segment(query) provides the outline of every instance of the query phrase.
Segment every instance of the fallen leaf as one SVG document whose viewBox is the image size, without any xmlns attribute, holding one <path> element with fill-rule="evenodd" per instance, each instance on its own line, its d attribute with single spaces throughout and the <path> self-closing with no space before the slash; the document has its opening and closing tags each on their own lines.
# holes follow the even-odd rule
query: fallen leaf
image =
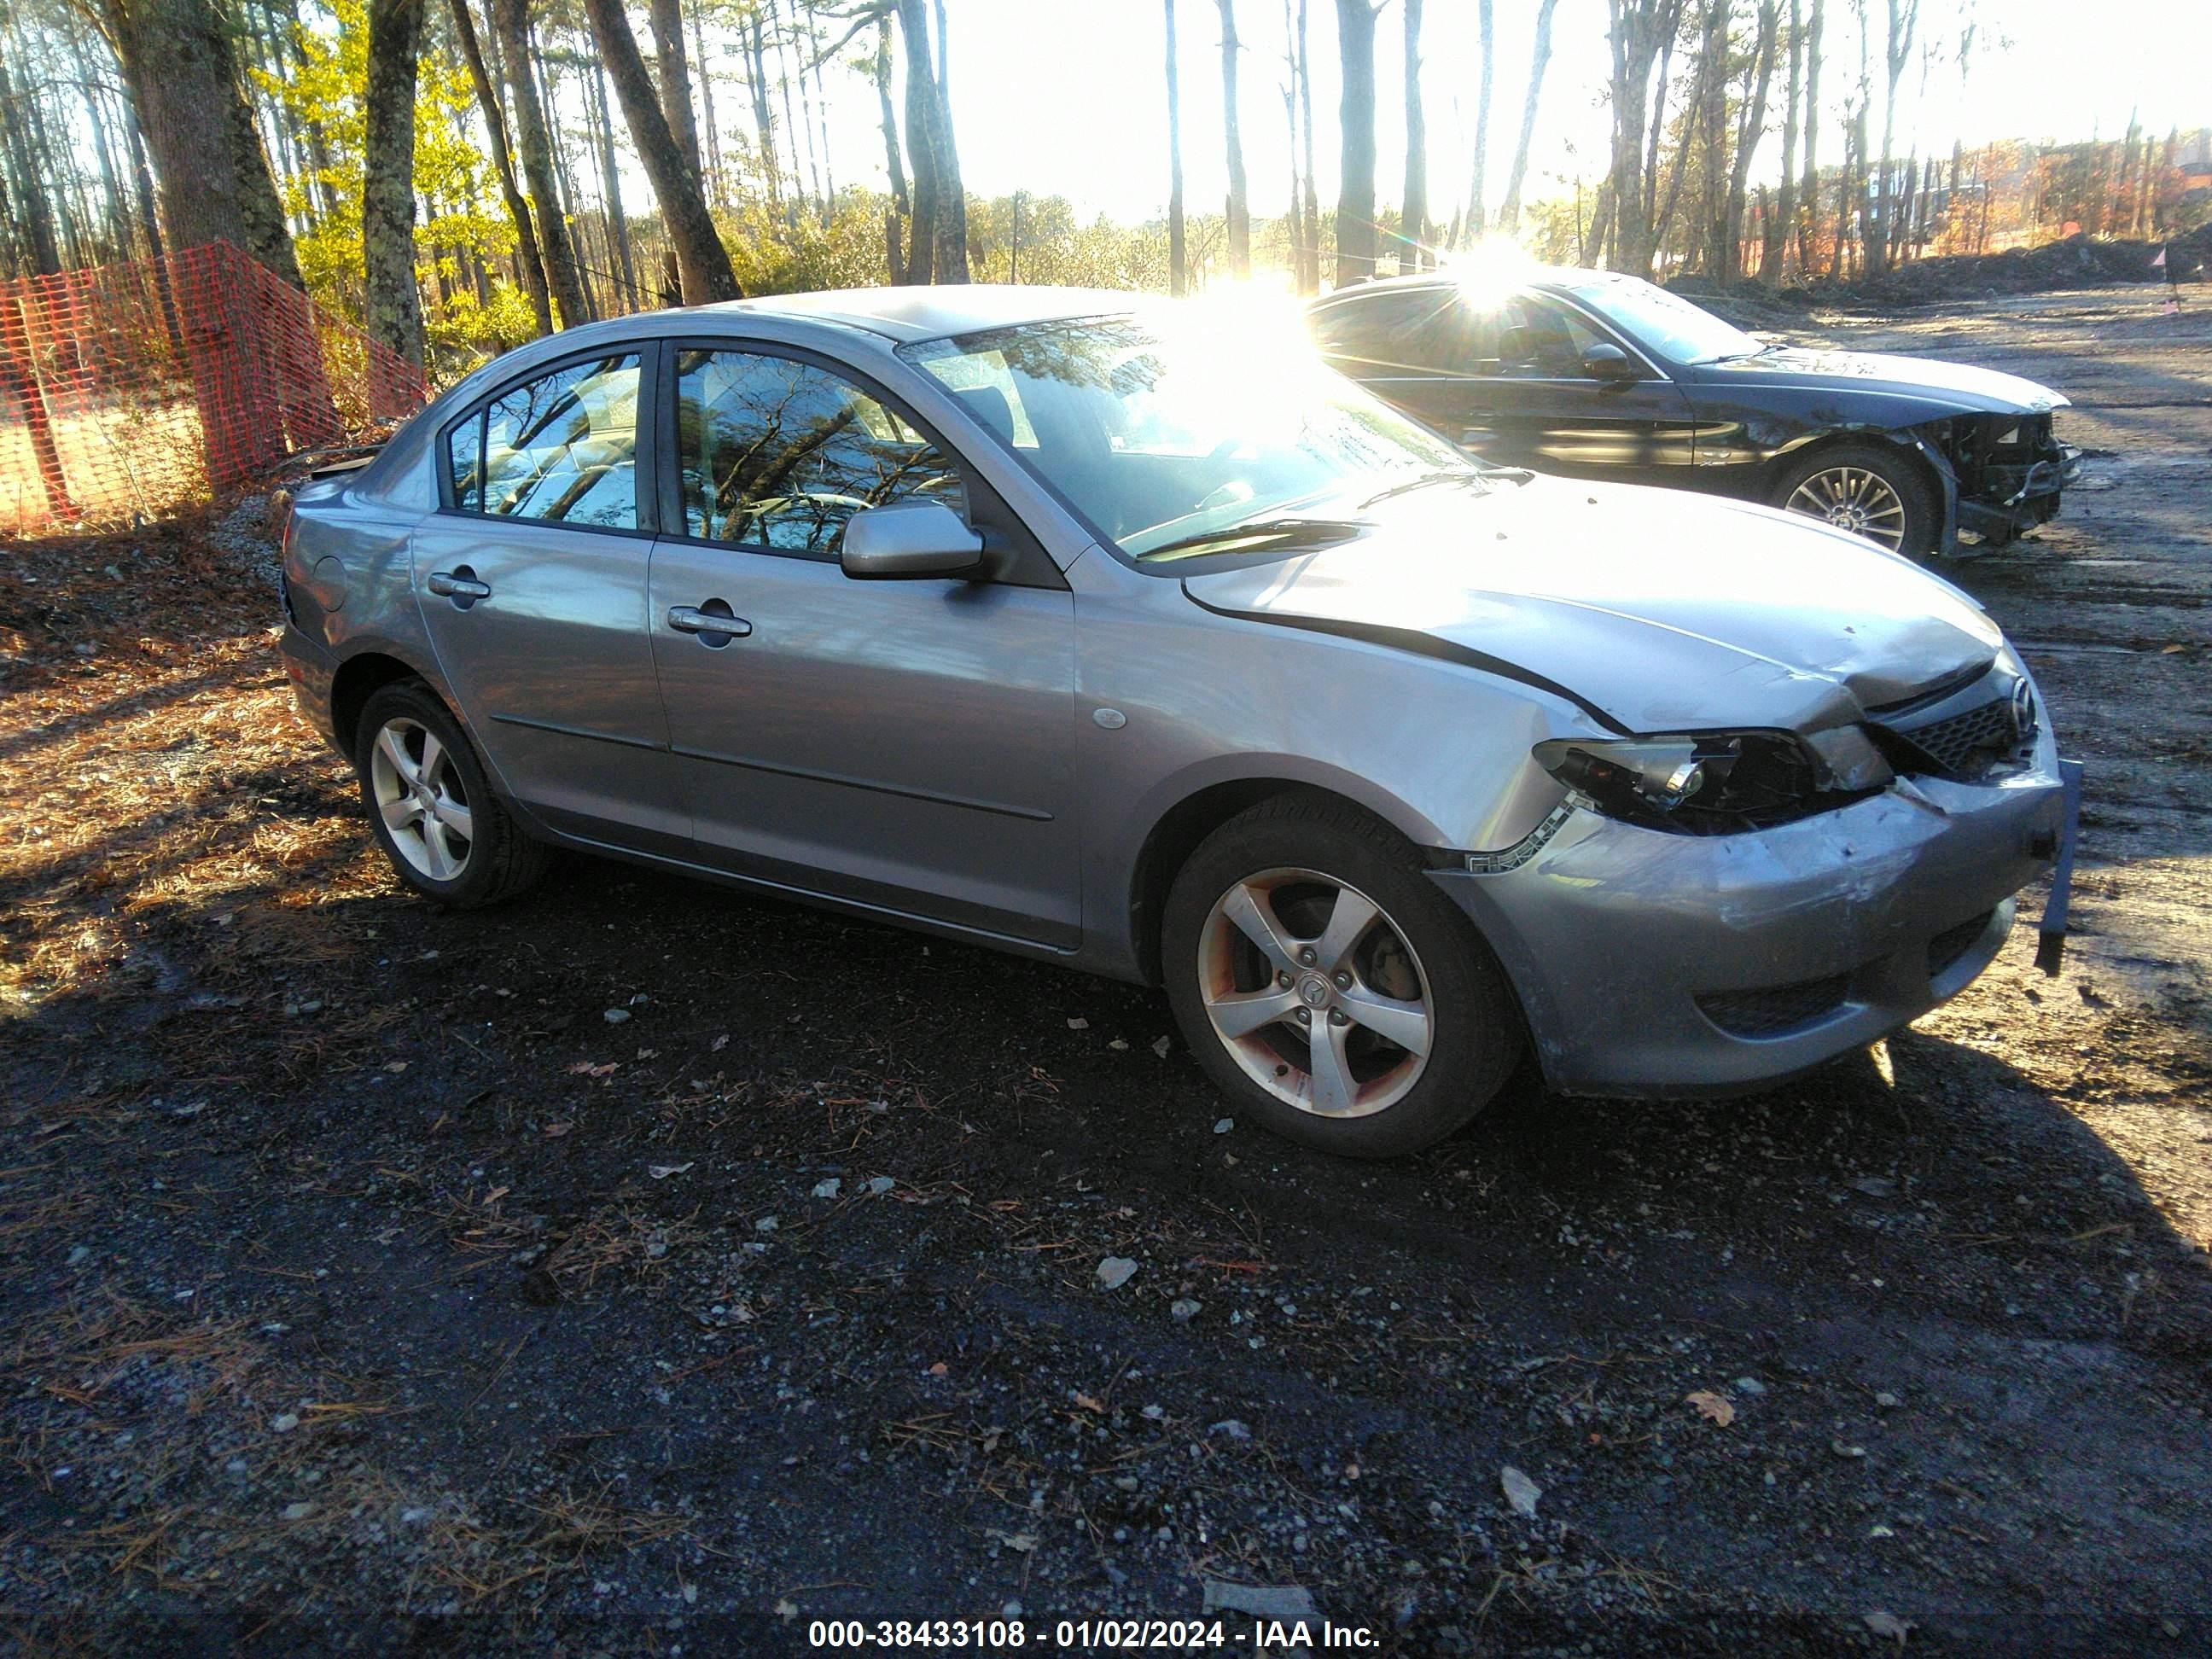
<svg viewBox="0 0 2212 1659">
<path fill-rule="evenodd" d="M 386 1064 L 383 1068 L 386 1073 L 396 1074 L 403 1073 L 408 1069 L 410 1062 L 405 1060 L 394 1060 Z"/>
<path fill-rule="evenodd" d="M 573 1121 L 562 1121 L 545 1125 L 543 1134 L 549 1139 L 561 1138 L 571 1133 L 574 1127 Z"/>
<path fill-rule="evenodd" d="M 1159 1057 L 1164 1059 L 1169 1054 L 1170 1048 L 1170 1039 L 1164 1035 L 1155 1040 L 1152 1046 L 1153 1052 Z"/>
<path fill-rule="evenodd" d="M 1685 1395 L 1686 1402 L 1691 1404 L 1705 1419 L 1718 1426 L 1726 1427 L 1731 1424 L 1735 1413 L 1734 1406 L 1728 1399 L 1711 1390 L 1698 1390 Z"/>
<path fill-rule="evenodd" d="M 941 1376 L 948 1374 L 948 1366 L 944 1361 L 933 1363 L 928 1369 L 928 1375 Z"/>
<path fill-rule="evenodd" d="M 1092 1413 L 1103 1414 L 1105 1409 L 1103 1402 L 1094 1397 L 1081 1392 L 1077 1392 L 1073 1395 L 1073 1402 L 1077 1407 Z"/>
<path fill-rule="evenodd" d="M 716 1036 L 710 1044 L 710 1052 L 720 1052 L 726 1047 L 730 1040 L 726 1034 Z"/>
<path fill-rule="evenodd" d="M 611 1075 L 617 1069 L 617 1062 L 595 1064 L 585 1060 L 570 1065 L 567 1069 L 570 1074 L 583 1075 L 597 1078 Z"/>
<path fill-rule="evenodd" d="M 2188 647 L 2185 644 L 2177 642 L 2169 644 L 2162 648 L 2161 654 L 2177 654 L 2185 653 Z"/>
<path fill-rule="evenodd" d="M 1541 1495 L 1541 1488 L 1518 1468 L 1510 1465 L 1502 1467 L 1500 1474 L 1501 1486 L 1512 1509 L 1525 1519 L 1535 1519 L 1538 1503 Z"/>
<path fill-rule="evenodd" d="M 1917 1626 L 1911 1621 L 1901 1619 L 1884 1610 L 1872 1610 L 1863 1615 L 1863 1621 L 1869 1631 L 1879 1637 L 1896 1638 L 1901 1647 L 1905 1642 L 1908 1632 Z"/>
<path fill-rule="evenodd" d="M 1025 1533 L 1007 1534 L 994 1528 L 989 1530 L 989 1534 L 1010 1548 L 1020 1553 L 1029 1553 L 1036 1548 L 1039 1540 L 1036 1535 Z"/>
<path fill-rule="evenodd" d="M 1089 1029 L 1089 1021 L 1082 1017 L 1067 1018 L 1066 1025 L 1070 1030 L 1084 1030 Z"/>
<path fill-rule="evenodd" d="M 692 1161 L 677 1164 L 659 1164 L 648 1166 L 648 1174 L 653 1180 L 662 1180 L 687 1172 L 694 1167 Z"/>
</svg>

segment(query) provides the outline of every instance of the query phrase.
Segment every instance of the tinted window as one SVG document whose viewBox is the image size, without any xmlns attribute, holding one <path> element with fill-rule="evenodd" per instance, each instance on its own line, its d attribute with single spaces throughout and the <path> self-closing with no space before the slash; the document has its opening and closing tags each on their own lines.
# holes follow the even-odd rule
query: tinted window
<svg viewBox="0 0 2212 1659">
<path fill-rule="evenodd" d="M 946 457 L 882 403 L 830 372 L 798 361 L 740 351 L 690 350 L 679 357 L 678 432 L 687 532 L 694 537 L 823 556 L 834 554 L 847 519 L 863 508 L 921 494 L 963 510 L 958 475 Z"/>
<path fill-rule="evenodd" d="M 494 514 L 550 520 L 599 528 L 633 529 L 637 526 L 635 465 L 639 358 L 633 354 L 572 364 L 505 394 L 487 407 L 483 429 L 481 501 L 463 496 L 463 433 L 453 434 L 456 503 Z"/>
<path fill-rule="evenodd" d="M 1533 295 L 1519 295 L 1507 301 L 1498 313 L 1497 335 L 1498 373 L 1510 376 L 1536 378 L 1581 378 L 1581 355 L 1588 346 L 1600 343 L 1601 337 L 1577 316 L 1555 301 Z"/>
<path fill-rule="evenodd" d="M 1460 304 L 1456 293 L 1449 288 L 1422 288 L 1405 290 L 1383 290 L 1328 307 L 1316 313 L 1312 327 L 1323 351 L 1341 370 L 1359 376 L 1437 367 L 1447 331 Z"/>
</svg>

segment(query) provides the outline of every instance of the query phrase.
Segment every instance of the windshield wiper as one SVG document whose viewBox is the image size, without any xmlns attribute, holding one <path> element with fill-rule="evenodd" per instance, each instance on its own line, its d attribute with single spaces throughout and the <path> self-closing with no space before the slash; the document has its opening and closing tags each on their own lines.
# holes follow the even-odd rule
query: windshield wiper
<svg viewBox="0 0 2212 1659">
<path fill-rule="evenodd" d="M 1144 562 L 1224 544 L 1266 541 L 1268 550 L 1295 545 L 1326 545 L 1358 535 L 1361 526 L 1340 520 L 1280 516 L 1255 520 L 1174 539 L 1134 556 Z"/>
<path fill-rule="evenodd" d="M 1362 501 L 1358 505 L 1362 510 L 1394 496 L 1446 483 L 1467 483 L 1481 481 L 1486 474 L 1475 469 L 1455 469 L 1432 471 L 1390 486 Z"/>
</svg>

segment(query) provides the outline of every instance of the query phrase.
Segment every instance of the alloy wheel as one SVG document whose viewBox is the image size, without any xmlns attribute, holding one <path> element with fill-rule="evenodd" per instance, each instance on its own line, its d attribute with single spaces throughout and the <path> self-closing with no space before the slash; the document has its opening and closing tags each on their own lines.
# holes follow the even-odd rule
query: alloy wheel
<svg viewBox="0 0 2212 1659">
<path fill-rule="evenodd" d="M 372 744 L 370 771 L 374 796 L 394 848 L 416 872 L 436 882 L 453 882 L 465 872 L 473 847 L 472 817 L 464 781 L 450 751 L 430 729 L 410 718 L 394 717 L 380 728 Z"/>
<path fill-rule="evenodd" d="M 1802 481 L 1786 500 L 1786 510 L 1820 520 L 1874 541 L 1894 552 L 1901 548 L 1906 526 L 1906 508 L 1896 489 L 1879 474 L 1864 467 L 1845 465 L 1822 470 Z"/>
<path fill-rule="evenodd" d="M 1218 1037 L 1246 1074 L 1279 1101 L 1320 1117 L 1355 1118 L 1382 1111 L 1406 1096 L 1425 1070 L 1435 1028 L 1428 978 L 1405 934 L 1367 895 L 1326 874 L 1303 868 L 1276 868 L 1234 883 L 1214 903 L 1200 933 L 1196 967 L 1203 1008 Z"/>
</svg>

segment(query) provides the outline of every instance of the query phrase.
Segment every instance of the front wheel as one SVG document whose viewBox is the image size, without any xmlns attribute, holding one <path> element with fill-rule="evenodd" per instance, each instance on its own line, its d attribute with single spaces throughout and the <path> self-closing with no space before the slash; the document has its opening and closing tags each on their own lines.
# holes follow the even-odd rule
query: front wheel
<svg viewBox="0 0 2212 1659">
<path fill-rule="evenodd" d="M 1783 473 L 1773 492 L 1772 503 L 1790 512 L 1813 518 L 1861 536 L 1891 551 L 1917 560 L 1935 552 L 1941 531 L 1934 495 L 1919 467 L 1905 453 L 1873 444 L 1850 444 L 1826 448 L 1797 462 Z"/>
<path fill-rule="evenodd" d="M 1353 1157 L 1387 1157 L 1421 1149 L 1459 1128 L 1492 1099 L 1512 1070 L 1522 1048 L 1522 1024 L 1505 978 L 1471 924 L 1425 876 L 1411 848 L 1384 826 L 1350 805 L 1318 796 L 1287 796 L 1265 803 L 1218 829 L 1193 854 L 1174 881 L 1163 920 L 1163 955 L 1169 997 L 1187 1040 L 1215 1084 L 1242 1110 L 1275 1133 L 1322 1150 Z"/>
</svg>

